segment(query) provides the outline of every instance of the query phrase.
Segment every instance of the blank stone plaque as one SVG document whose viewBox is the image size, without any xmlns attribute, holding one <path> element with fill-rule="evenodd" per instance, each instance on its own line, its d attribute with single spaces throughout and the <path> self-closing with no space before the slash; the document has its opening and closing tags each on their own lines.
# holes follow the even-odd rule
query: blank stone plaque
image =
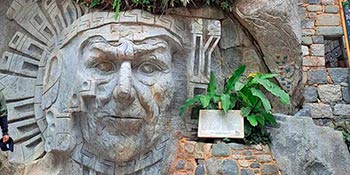
<svg viewBox="0 0 350 175">
<path fill-rule="evenodd" d="M 230 110 L 226 113 L 222 110 L 200 110 L 199 119 L 198 133 L 198 137 L 217 138 L 244 138 L 244 120 L 240 113 L 240 110 Z"/>
</svg>

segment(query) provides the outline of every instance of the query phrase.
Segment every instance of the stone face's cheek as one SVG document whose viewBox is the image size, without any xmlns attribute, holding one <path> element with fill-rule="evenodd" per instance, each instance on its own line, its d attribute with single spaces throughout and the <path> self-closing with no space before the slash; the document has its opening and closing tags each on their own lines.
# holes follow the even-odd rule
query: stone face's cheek
<svg viewBox="0 0 350 175">
<path fill-rule="evenodd" d="M 160 78 L 156 84 L 151 87 L 151 90 L 152 96 L 155 102 L 160 109 L 161 112 L 164 112 L 169 105 L 171 101 L 173 94 L 173 85 L 174 83 L 170 73 L 168 73 Z"/>
</svg>

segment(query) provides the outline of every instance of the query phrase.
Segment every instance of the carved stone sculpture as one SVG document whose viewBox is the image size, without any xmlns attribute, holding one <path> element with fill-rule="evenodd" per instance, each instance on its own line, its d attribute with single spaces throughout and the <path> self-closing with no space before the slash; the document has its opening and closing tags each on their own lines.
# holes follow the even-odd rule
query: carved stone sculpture
<svg viewBox="0 0 350 175">
<path fill-rule="evenodd" d="M 228 76 L 237 65 L 244 63 L 253 71 L 278 70 L 275 64 L 264 64 L 284 57 L 270 57 L 267 51 L 269 47 L 261 47 L 262 53 L 250 34 L 282 32 L 277 29 L 270 32 L 268 27 L 263 32 L 258 28 L 249 32 L 236 20 L 222 19 L 224 15 L 215 15 L 211 20 L 188 16 L 155 15 L 139 10 L 120 12 L 118 20 L 114 19 L 114 12 L 90 12 L 88 8 L 75 3 L 71 0 L 13 0 L 0 2 L 1 13 L 6 12 L 7 19 L 0 14 L 0 22 L 19 26 L 7 31 L 1 31 L 0 51 L 2 55 L 0 62 L 0 90 L 4 93 L 8 103 L 10 134 L 15 141 L 15 152 L 9 155 L 9 161 L 27 164 L 25 174 L 118 174 L 168 174 L 169 164 L 174 154 L 178 135 L 189 134 L 196 122 L 189 114 L 182 118 L 178 117 L 178 109 L 186 98 L 205 91 L 209 78 L 210 71 L 215 71 L 221 81 Z M 282 80 L 288 78 L 290 84 L 299 85 L 300 77 L 297 73 L 299 62 L 295 62 L 294 49 L 289 50 L 293 52 L 283 64 L 296 67 L 290 74 L 281 74 L 280 84 L 293 95 L 297 86 L 286 87 Z M 221 29 L 224 35 L 221 44 L 221 50 L 216 47 L 221 37 Z M 265 61 L 261 55 L 267 55 L 270 61 Z M 223 30 L 220 22 L 215 16 L 221 16 Z M 293 48 L 297 47 L 293 38 Z"/>
<path fill-rule="evenodd" d="M 17 31 L 8 45 L 17 52 L 8 51 L 4 52 L 0 69 L 9 73 L 2 75 L 1 83 L 15 82 L 3 90 L 8 100 L 22 99 L 9 104 L 9 113 L 11 133 L 17 143 L 15 153 L 10 155 L 11 162 L 30 163 L 37 159 L 50 162 L 50 174 L 163 174 L 167 171 L 165 163 L 173 150 L 169 149 L 176 125 L 172 126 L 172 119 L 178 118 L 176 108 L 177 100 L 183 100 L 188 94 L 192 95 L 195 87 L 204 87 L 208 81 L 211 64 L 211 53 L 218 43 L 221 34 L 220 21 L 194 18 L 176 18 L 166 15 L 158 16 L 139 10 L 122 12 L 116 21 L 112 12 L 96 12 L 84 14 L 88 11 L 69 0 L 61 1 L 36 1 L 14 0 L 7 12 L 8 18 L 14 20 L 28 32 Z M 34 163 L 28 174 L 38 173 Z M 177 99 L 172 97 L 178 91 Z M 19 87 L 25 83 L 28 87 Z"/>
</svg>

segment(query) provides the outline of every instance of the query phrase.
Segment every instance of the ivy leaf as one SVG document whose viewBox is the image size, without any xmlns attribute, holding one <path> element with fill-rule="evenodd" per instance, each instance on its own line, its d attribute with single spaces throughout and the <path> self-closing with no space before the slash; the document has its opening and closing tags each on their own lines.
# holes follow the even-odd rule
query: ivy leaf
<svg viewBox="0 0 350 175">
<path fill-rule="evenodd" d="M 251 115 L 247 117 L 247 119 L 249 122 L 253 127 L 257 126 L 258 122 L 257 123 L 256 116 L 255 115 Z"/>
<path fill-rule="evenodd" d="M 203 95 L 200 97 L 200 101 L 203 108 L 205 108 L 209 105 L 211 98 L 209 95 Z"/>
<path fill-rule="evenodd" d="M 204 95 L 198 95 L 194 97 L 186 100 L 185 104 L 181 105 L 180 110 L 180 116 L 182 116 L 187 109 L 191 106 L 199 102 L 200 102 L 200 98 Z"/>
<path fill-rule="evenodd" d="M 210 75 L 210 81 L 208 86 L 208 90 L 207 91 L 208 95 L 210 95 L 210 97 L 214 97 L 214 96 L 216 93 L 216 87 L 215 76 L 213 72 L 211 72 Z"/>
<path fill-rule="evenodd" d="M 226 85 L 225 91 L 223 92 L 228 93 L 231 91 L 235 84 L 240 78 L 244 72 L 246 68 L 246 67 L 247 66 L 243 65 L 241 66 L 235 71 L 234 72 L 228 81 Z"/>
<path fill-rule="evenodd" d="M 280 101 L 284 104 L 288 104 L 290 102 L 290 98 L 288 94 L 283 90 L 279 87 L 270 81 L 266 79 L 261 79 L 256 77 L 255 80 L 260 84 L 268 91 L 280 99 Z"/>
<path fill-rule="evenodd" d="M 230 108 L 231 104 L 230 95 L 228 94 L 222 94 L 221 98 L 222 106 L 223 109 L 226 114 L 227 112 Z"/>
<path fill-rule="evenodd" d="M 269 101 L 263 93 L 263 92 L 258 89 L 254 88 L 249 89 L 251 90 L 252 94 L 253 95 L 259 98 L 263 104 L 264 107 L 267 112 L 269 112 L 271 110 L 271 106 Z"/>
</svg>

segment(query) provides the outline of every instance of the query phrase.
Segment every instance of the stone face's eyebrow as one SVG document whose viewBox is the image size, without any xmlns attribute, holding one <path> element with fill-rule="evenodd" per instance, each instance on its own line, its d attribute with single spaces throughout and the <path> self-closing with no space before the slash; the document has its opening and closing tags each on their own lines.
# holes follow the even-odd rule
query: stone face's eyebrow
<svg viewBox="0 0 350 175">
<path fill-rule="evenodd" d="M 156 61 L 162 65 L 167 65 L 171 64 L 171 60 L 170 49 L 167 42 L 161 38 L 150 38 L 140 41 L 120 40 L 117 42 L 111 41 L 107 41 L 101 37 L 90 38 L 86 43 L 84 47 L 84 54 L 90 55 L 85 59 L 89 59 L 89 60 L 98 58 L 101 59 L 105 59 L 114 61 L 123 60 L 128 60 L 138 62 L 149 61 L 153 62 Z"/>
<path fill-rule="evenodd" d="M 168 43 L 166 41 L 146 40 L 144 41 L 134 45 L 134 49 L 135 55 L 141 53 L 145 54 L 143 53 L 153 52 L 154 50 L 161 49 L 167 49 L 168 47 Z"/>
</svg>

